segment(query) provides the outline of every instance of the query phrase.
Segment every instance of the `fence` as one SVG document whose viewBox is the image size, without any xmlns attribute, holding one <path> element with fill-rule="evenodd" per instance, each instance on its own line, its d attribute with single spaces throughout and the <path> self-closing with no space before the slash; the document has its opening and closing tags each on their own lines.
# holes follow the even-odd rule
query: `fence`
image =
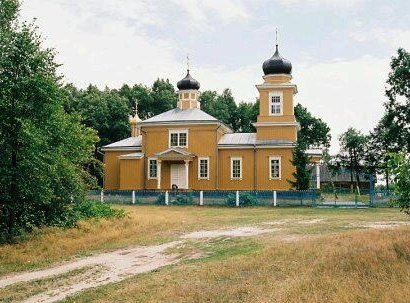
<svg viewBox="0 0 410 303">
<path fill-rule="evenodd" d="M 210 206 L 304 206 L 329 207 L 354 207 L 358 208 L 369 207 L 380 207 L 393 206 L 396 199 L 392 191 L 370 191 L 352 192 L 349 190 L 342 190 L 332 191 L 326 190 L 320 191 L 312 189 L 305 191 L 200 191 L 165 191 L 143 190 L 117 190 L 89 191 L 87 195 L 88 199 L 114 204 L 155 205 L 187 205 Z"/>
</svg>

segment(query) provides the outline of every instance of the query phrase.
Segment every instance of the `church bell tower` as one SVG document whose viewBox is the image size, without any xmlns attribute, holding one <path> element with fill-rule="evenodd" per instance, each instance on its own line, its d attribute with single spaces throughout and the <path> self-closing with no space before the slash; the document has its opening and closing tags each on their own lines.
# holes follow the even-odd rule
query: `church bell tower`
<svg viewBox="0 0 410 303">
<path fill-rule="evenodd" d="M 291 82 L 292 63 L 280 55 L 278 43 L 276 38 L 276 50 L 273 56 L 265 61 L 262 66 L 264 74 L 263 78 L 264 82 L 256 86 L 260 95 L 260 110 L 257 121 L 254 125 L 257 131 L 257 140 L 279 140 L 297 142 L 297 132 L 300 126 L 296 121 L 294 113 L 294 103 L 293 98 L 297 91 L 297 86 Z"/>
</svg>

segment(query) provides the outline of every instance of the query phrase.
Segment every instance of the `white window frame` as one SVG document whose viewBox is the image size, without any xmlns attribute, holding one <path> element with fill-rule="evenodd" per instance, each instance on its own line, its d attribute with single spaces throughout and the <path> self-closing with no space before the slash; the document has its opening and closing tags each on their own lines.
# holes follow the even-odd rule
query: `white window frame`
<svg viewBox="0 0 410 303">
<path fill-rule="evenodd" d="M 279 156 L 270 156 L 269 159 L 269 180 L 281 180 L 281 157 Z M 279 162 L 279 177 L 273 177 L 272 174 L 272 160 L 278 160 Z"/>
<path fill-rule="evenodd" d="M 231 157 L 231 165 L 230 170 L 231 180 L 242 180 L 243 175 L 242 168 L 242 157 Z M 238 177 L 234 177 L 233 170 L 233 163 L 235 160 L 239 160 L 240 162 L 240 176 Z"/>
<path fill-rule="evenodd" d="M 269 109 L 269 115 L 272 116 L 279 116 L 283 115 L 283 92 L 279 91 L 269 92 L 269 103 L 268 101 Z M 272 97 L 278 97 L 276 96 L 280 97 L 280 113 L 272 113 Z"/>
<path fill-rule="evenodd" d="M 210 164 L 209 157 L 198 157 L 198 180 L 209 180 L 210 178 Z M 207 162 L 207 175 L 206 177 L 202 177 L 201 174 L 201 160 L 206 160 Z"/>
<path fill-rule="evenodd" d="M 148 158 L 147 173 L 148 179 L 150 180 L 159 178 L 158 177 L 158 159 L 156 158 L 150 157 L 152 158 Z M 156 177 L 151 177 L 150 170 L 150 162 L 152 161 L 156 161 L 156 167 L 157 171 L 156 172 Z"/>
<path fill-rule="evenodd" d="M 169 132 L 169 148 L 176 147 L 188 148 L 188 144 L 189 134 L 188 129 L 170 129 Z M 175 146 L 171 146 L 171 134 L 177 134 L 177 145 Z M 180 135 L 181 133 L 185 133 L 186 135 L 186 145 L 180 145 Z"/>
</svg>

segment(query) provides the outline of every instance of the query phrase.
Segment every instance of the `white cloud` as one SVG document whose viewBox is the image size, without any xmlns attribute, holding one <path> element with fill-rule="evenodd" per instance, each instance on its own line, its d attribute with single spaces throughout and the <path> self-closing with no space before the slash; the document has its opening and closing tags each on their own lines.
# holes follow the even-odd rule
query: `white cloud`
<svg viewBox="0 0 410 303">
<path fill-rule="evenodd" d="M 393 51 L 400 47 L 402 47 L 406 49 L 410 49 L 410 30 L 406 29 L 393 28 L 389 28 L 375 27 L 377 28 L 366 29 L 360 30 L 350 33 L 350 37 L 359 42 L 364 43 L 372 41 L 376 41 L 381 44 Z"/>
<path fill-rule="evenodd" d="M 354 127 L 365 132 L 371 131 L 381 117 L 383 112 L 382 104 L 386 100 L 384 96 L 385 83 L 389 69 L 389 60 L 376 58 L 371 56 L 365 56 L 361 58 L 353 60 L 314 64 L 300 64 L 294 63 L 294 82 L 298 84 L 299 92 L 297 99 L 301 104 L 305 106 L 315 115 L 320 117 L 331 126 L 332 134 L 332 152 L 338 151 L 337 137 L 350 126 Z"/>
<path fill-rule="evenodd" d="M 363 2 L 363 0 L 275 0 L 277 3 L 283 6 L 301 6 L 305 5 L 310 6 L 320 6 L 338 8 L 350 8 L 355 6 L 358 4 Z"/>
<path fill-rule="evenodd" d="M 183 12 L 176 21 L 185 23 L 189 23 L 189 26 L 198 30 L 206 31 L 209 30 L 215 30 L 215 25 L 212 20 L 215 18 L 220 22 L 225 24 L 232 23 L 239 23 L 246 22 L 251 17 L 246 6 L 244 1 L 240 0 L 226 0 L 222 1 L 218 0 L 189 0 L 183 1 L 177 0 L 173 0 L 174 4 L 179 7 L 182 8 Z"/>
</svg>

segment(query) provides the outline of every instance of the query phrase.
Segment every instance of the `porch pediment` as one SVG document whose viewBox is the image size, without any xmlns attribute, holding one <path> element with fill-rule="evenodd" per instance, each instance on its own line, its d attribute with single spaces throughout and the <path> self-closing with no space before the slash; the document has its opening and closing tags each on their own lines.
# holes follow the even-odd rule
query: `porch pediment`
<svg viewBox="0 0 410 303">
<path fill-rule="evenodd" d="M 183 149 L 175 147 L 171 147 L 171 148 L 165 150 L 158 153 L 154 154 L 159 160 L 192 160 L 192 158 L 196 156 L 195 155 Z"/>
</svg>

